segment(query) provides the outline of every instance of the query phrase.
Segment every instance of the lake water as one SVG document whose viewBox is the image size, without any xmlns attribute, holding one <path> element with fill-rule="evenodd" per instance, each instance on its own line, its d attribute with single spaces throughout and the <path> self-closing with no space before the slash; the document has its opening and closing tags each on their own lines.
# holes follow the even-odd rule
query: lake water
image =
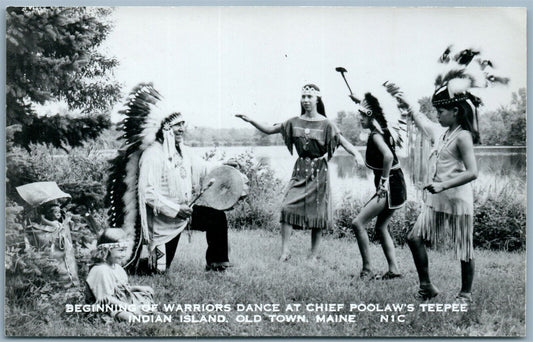
<svg viewBox="0 0 533 342">
<path fill-rule="evenodd" d="M 479 171 L 479 179 L 475 182 L 482 182 L 487 180 L 496 181 L 502 177 L 517 177 L 526 181 L 526 147 L 475 147 L 475 153 Z M 335 154 L 330 162 L 331 178 L 334 200 L 338 201 L 347 193 L 366 196 L 373 191 L 373 173 L 365 167 L 356 167 L 352 157 L 341 148 Z M 296 152 L 291 156 L 286 146 L 238 146 L 224 147 L 194 147 L 200 155 L 210 151 L 216 150 L 217 155 L 225 160 L 245 152 L 250 151 L 259 161 L 269 164 L 274 170 L 276 175 L 284 182 L 288 182 L 291 175 L 293 166 L 297 157 Z M 410 172 L 406 168 L 407 163 L 403 162 L 402 167 L 406 175 Z M 365 147 L 358 147 L 358 150 L 364 154 Z M 409 189 L 414 188 L 407 183 Z"/>
</svg>

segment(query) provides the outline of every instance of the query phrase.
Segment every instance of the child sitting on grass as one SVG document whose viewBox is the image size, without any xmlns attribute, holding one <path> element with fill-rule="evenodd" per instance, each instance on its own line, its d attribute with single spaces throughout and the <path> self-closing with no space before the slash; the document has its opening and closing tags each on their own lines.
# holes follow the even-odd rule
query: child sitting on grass
<svg viewBox="0 0 533 342">
<path fill-rule="evenodd" d="M 98 239 L 97 246 L 93 259 L 93 265 L 90 270 L 86 281 L 89 289 L 88 294 L 91 298 L 87 301 L 97 304 L 104 304 L 107 308 L 111 306 L 112 310 L 105 310 L 110 313 L 112 317 L 118 320 L 131 322 L 135 318 L 137 318 L 142 315 L 148 315 L 155 312 L 152 308 L 154 291 L 151 287 L 131 285 L 128 282 L 128 277 L 125 271 L 120 264 L 124 259 L 127 246 L 124 233 L 122 229 L 114 228 L 107 228 Z"/>
</svg>

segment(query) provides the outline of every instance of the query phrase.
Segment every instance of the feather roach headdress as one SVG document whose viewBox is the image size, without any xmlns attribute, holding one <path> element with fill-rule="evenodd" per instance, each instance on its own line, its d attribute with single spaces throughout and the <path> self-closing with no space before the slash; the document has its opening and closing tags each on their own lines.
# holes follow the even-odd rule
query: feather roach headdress
<svg viewBox="0 0 533 342">
<path fill-rule="evenodd" d="M 372 118 L 373 125 L 381 134 L 387 128 L 396 146 L 401 148 L 404 141 L 406 130 L 405 111 L 410 108 L 402 99 L 400 89 L 394 83 L 386 82 L 370 92 L 365 93 L 364 98 L 357 106 L 359 111 L 363 114 Z"/>
<path fill-rule="evenodd" d="M 471 108 L 473 114 L 471 126 L 477 133 L 478 129 L 477 109 L 482 103 L 481 99 L 472 93 L 477 89 L 484 88 L 496 83 L 507 84 L 510 80 L 507 78 L 496 76 L 492 73 L 493 69 L 493 63 L 489 60 L 481 58 L 480 51 L 476 51 L 472 49 L 465 49 L 456 54 L 452 58 L 452 46 L 449 46 L 438 60 L 444 67 L 435 80 L 435 91 L 432 97 L 432 104 L 436 107 L 447 106 L 464 102 Z"/>
<path fill-rule="evenodd" d="M 444 65 L 443 70 L 439 73 L 435 81 L 435 92 L 432 97 L 431 101 L 435 107 L 444 106 L 455 103 L 466 101 L 474 112 L 482 104 L 481 99 L 472 93 L 477 88 L 486 88 L 495 83 L 507 84 L 509 80 L 508 78 L 496 76 L 492 73 L 493 69 L 493 65 L 491 61 L 480 57 L 481 52 L 470 49 L 466 49 L 459 52 L 452 57 L 452 46 L 448 46 L 438 61 Z"/>
<path fill-rule="evenodd" d="M 464 123 L 472 133 L 474 141 L 479 140 L 478 127 L 478 108 L 482 103 L 478 91 L 494 84 L 507 84 L 510 79 L 493 75 L 493 62 L 481 57 L 481 52 L 473 49 L 466 49 L 454 54 L 452 46 L 448 46 L 438 60 L 440 68 L 435 81 L 435 90 L 431 99 L 433 106 L 438 107 L 458 106 L 470 108 L 469 113 L 465 113 Z M 431 141 L 419 132 L 412 120 L 408 120 L 408 162 L 412 181 L 415 186 L 428 184 L 429 178 L 427 163 L 431 148 Z"/>
<path fill-rule="evenodd" d="M 165 110 L 160 93 L 156 91 L 151 83 L 141 83 L 134 88 L 128 97 L 124 109 L 119 112 L 127 117 L 119 124 L 117 129 L 123 133 L 118 139 L 122 141 L 122 145 L 116 157 L 111 161 L 110 174 L 107 186 L 106 205 L 110 207 L 108 214 L 110 227 L 121 228 L 125 231 L 128 243 L 127 256 L 127 261 L 124 266 L 129 272 L 135 268 L 140 256 L 143 240 L 147 238 L 141 227 L 137 184 L 138 180 L 139 162 L 142 152 L 156 140 L 156 134 L 165 123 L 170 123 L 179 113 L 169 115 L 170 111 Z"/>
</svg>

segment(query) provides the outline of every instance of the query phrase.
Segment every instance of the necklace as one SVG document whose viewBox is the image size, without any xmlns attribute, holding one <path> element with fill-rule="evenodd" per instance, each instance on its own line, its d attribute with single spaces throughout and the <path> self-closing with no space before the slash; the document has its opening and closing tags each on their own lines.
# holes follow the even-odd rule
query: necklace
<svg viewBox="0 0 533 342">
<path fill-rule="evenodd" d="M 431 152 L 430 159 L 434 154 L 435 156 L 434 162 L 435 164 L 435 168 L 433 177 L 434 179 L 437 175 L 437 169 L 436 164 L 438 163 L 441 153 L 460 132 L 461 131 L 461 126 L 456 127 L 453 131 L 448 130 L 442 135 L 442 139 L 440 139 L 440 143 L 434 148 L 432 154 Z"/>
<path fill-rule="evenodd" d="M 441 153 L 450 143 L 459 133 L 461 131 L 461 127 L 459 124 L 453 131 L 447 130 L 443 135 L 442 140 L 438 147 L 436 152 L 437 158 L 438 159 Z"/>
<path fill-rule="evenodd" d="M 169 161 L 174 168 L 179 170 L 180 176 L 183 180 L 184 179 L 187 177 L 187 172 L 183 164 L 183 158 L 176 152 L 170 159 L 169 157 Z"/>
<path fill-rule="evenodd" d="M 460 132 L 461 131 L 461 127 L 460 125 L 457 127 L 452 131 L 448 130 L 443 134 L 442 138 L 435 151 L 436 159 L 438 161 L 440 156 L 442 152 L 455 138 Z"/>
</svg>

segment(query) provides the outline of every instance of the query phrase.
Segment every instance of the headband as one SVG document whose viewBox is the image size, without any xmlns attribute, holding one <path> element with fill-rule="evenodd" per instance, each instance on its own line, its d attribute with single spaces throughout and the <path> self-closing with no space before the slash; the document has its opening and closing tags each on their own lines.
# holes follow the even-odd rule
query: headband
<svg viewBox="0 0 533 342">
<path fill-rule="evenodd" d="M 98 249 L 102 250 L 105 249 L 109 249 L 122 247 L 126 247 L 128 246 L 127 242 L 118 242 L 114 243 L 103 243 L 98 245 L 97 248 Z"/>
<path fill-rule="evenodd" d="M 362 104 L 356 104 L 356 106 L 358 110 L 360 113 L 365 115 L 366 116 L 371 117 L 373 116 L 373 112 L 370 108 L 368 104 L 364 99 L 361 103 Z"/>
<path fill-rule="evenodd" d="M 172 126 L 181 122 L 183 122 L 185 121 L 182 117 L 181 113 L 174 113 L 169 116 L 163 121 L 163 130 L 170 130 Z"/>
<path fill-rule="evenodd" d="M 320 91 L 316 89 L 313 87 L 307 85 L 302 88 L 302 95 L 313 95 L 317 97 L 320 97 L 321 95 Z"/>
<path fill-rule="evenodd" d="M 435 91 L 432 101 L 433 106 L 437 107 L 438 106 L 443 106 L 468 100 L 469 98 L 467 93 L 462 93 L 456 94 L 452 97 L 449 90 L 447 85 L 445 85 Z M 439 99 L 434 98 L 445 90 L 447 92 Z"/>
</svg>

